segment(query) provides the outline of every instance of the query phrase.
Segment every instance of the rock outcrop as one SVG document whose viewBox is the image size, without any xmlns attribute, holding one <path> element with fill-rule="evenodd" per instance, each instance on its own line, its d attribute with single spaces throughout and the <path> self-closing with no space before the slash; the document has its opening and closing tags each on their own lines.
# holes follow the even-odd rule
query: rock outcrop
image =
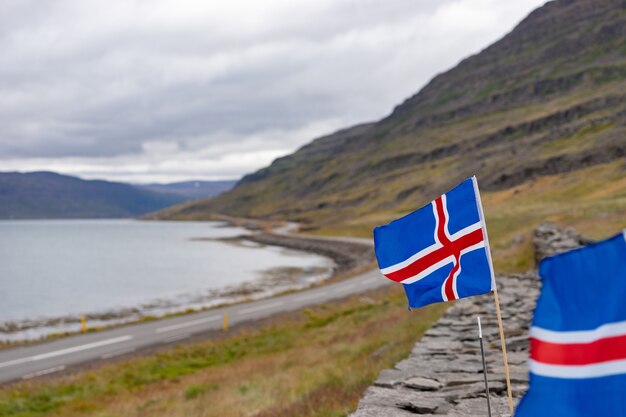
<svg viewBox="0 0 626 417">
<path fill-rule="evenodd" d="M 350 417 L 405 417 L 418 415 L 487 416 L 486 402 L 476 320 L 476 316 L 480 315 L 482 321 L 492 410 L 494 416 L 509 414 L 506 393 L 505 376 L 493 295 L 486 294 L 456 301 L 439 321 L 429 329 L 415 346 L 408 358 L 396 364 L 393 369 L 383 370 L 373 385 L 367 389 L 356 410 Z M 519 400 L 526 390 L 528 382 L 528 342 L 527 335 L 540 285 L 537 275 L 533 273 L 500 276 L 496 277 L 503 318 L 514 402 Z M 563 229 L 553 224 L 544 223 L 536 229 L 534 240 L 537 250 L 537 259 L 579 247 L 590 241 L 578 235 L 572 228 Z"/>
</svg>

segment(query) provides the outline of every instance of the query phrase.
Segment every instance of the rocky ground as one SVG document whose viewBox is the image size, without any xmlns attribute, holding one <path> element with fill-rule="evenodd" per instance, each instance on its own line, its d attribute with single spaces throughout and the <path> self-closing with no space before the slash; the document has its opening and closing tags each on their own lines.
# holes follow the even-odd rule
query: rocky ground
<svg viewBox="0 0 626 417">
<path fill-rule="evenodd" d="M 505 378 L 493 293 L 458 300 L 414 347 L 410 356 L 391 369 L 383 370 L 374 384 L 365 393 L 352 417 L 393 417 L 425 415 L 472 416 L 487 416 L 487 409 L 476 318 L 480 316 L 482 320 L 492 412 L 494 416 L 509 415 Z M 528 382 L 528 347 L 527 334 L 540 284 L 536 272 L 520 275 L 496 276 L 504 326 L 513 397 L 516 404 L 526 390 Z M 571 229 L 561 229 L 554 225 L 546 223 L 536 229 L 534 239 L 537 259 L 577 247 L 590 241 L 579 236 Z"/>
</svg>

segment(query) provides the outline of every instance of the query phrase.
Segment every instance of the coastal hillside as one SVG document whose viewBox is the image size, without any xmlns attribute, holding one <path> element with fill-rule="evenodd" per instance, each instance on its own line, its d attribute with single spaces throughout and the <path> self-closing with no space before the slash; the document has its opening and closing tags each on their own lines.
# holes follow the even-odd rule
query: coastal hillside
<svg viewBox="0 0 626 417">
<path fill-rule="evenodd" d="M 161 193 L 137 188 L 127 184 L 96 180 L 89 181 L 74 177 L 48 172 L 19 173 L 15 172 L 0 173 L 0 219 L 74 218 L 116 218 L 136 216 L 162 209 L 186 199 L 178 195 Z"/>
<path fill-rule="evenodd" d="M 563 0 L 550 2 L 532 12 L 505 37 L 448 71 L 433 78 L 423 89 L 396 107 L 389 116 L 377 122 L 359 125 L 316 139 L 293 154 L 274 161 L 270 166 L 244 177 L 234 189 L 212 200 L 204 200 L 167 211 L 166 218 L 199 219 L 218 213 L 249 217 L 296 220 L 305 224 L 311 232 L 369 235 L 371 227 L 421 206 L 465 178 L 477 174 L 481 188 L 490 231 L 495 235 L 495 250 L 503 257 L 516 258 L 521 249 L 531 254 L 527 236 L 533 226 L 546 219 L 571 223 L 590 235 L 607 233 L 622 226 L 626 204 L 626 44 L 626 5 L 616 0 Z"/>
</svg>

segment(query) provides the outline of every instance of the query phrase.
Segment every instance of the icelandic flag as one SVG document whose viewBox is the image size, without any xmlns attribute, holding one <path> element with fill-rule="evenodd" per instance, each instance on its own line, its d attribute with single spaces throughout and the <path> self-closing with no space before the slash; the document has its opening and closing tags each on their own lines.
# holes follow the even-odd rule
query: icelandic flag
<svg viewBox="0 0 626 417">
<path fill-rule="evenodd" d="M 539 274 L 542 280 L 542 290 L 538 299 L 530 332 L 529 389 L 517 408 L 516 417 L 566 416 L 571 417 L 606 416 L 626 416 L 626 231 L 614 237 L 585 247 L 544 259 L 539 266 Z"/>
<path fill-rule="evenodd" d="M 485 224 L 476 177 L 474 176 L 466 180 L 450 191 L 420 209 L 390 223 L 374 229 L 375 252 L 381 272 L 389 279 L 403 284 L 409 301 L 409 307 L 416 308 L 433 303 L 447 301 L 485 293 L 496 289 Z"/>
</svg>

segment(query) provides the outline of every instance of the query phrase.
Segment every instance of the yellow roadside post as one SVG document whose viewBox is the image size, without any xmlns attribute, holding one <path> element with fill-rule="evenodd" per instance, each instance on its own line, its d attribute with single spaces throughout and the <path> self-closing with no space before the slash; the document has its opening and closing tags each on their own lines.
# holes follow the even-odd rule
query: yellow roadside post
<svg viewBox="0 0 626 417">
<path fill-rule="evenodd" d="M 223 318 L 223 330 L 226 331 L 228 330 L 228 314 L 226 313 L 224 313 Z"/>
<path fill-rule="evenodd" d="M 85 315 L 81 315 L 80 317 L 81 321 L 81 329 L 82 333 L 86 333 L 87 331 L 86 320 Z"/>
</svg>

